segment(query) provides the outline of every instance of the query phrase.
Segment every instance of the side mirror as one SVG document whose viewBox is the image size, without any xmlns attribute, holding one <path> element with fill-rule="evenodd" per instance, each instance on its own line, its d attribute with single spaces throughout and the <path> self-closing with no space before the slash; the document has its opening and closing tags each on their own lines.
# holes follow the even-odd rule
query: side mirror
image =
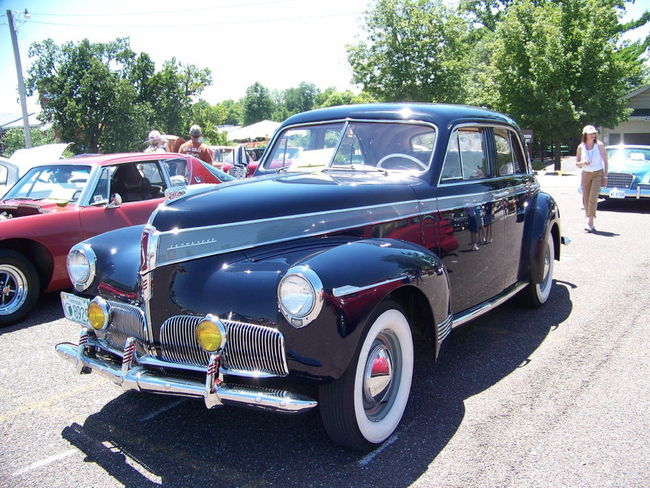
<svg viewBox="0 0 650 488">
<path fill-rule="evenodd" d="M 123 202 L 121 195 L 119 193 L 115 193 L 111 195 L 110 201 L 107 207 L 108 208 L 115 208 L 120 206 Z"/>
</svg>

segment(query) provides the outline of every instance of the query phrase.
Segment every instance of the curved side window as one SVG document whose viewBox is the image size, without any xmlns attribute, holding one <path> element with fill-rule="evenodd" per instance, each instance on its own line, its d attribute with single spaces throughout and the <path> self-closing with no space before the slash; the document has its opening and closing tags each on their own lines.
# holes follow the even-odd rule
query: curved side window
<svg viewBox="0 0 650 488">
<path fill-rule="evenodd" d="M 504 128 L 494 128 L 496 156 L 496 168 L 497 176 L 507 176 L 515 174 L 520 174 L 525 172 L 525 166 L 523 157 L 515 134 L 511 131 Z"/>
</svg>

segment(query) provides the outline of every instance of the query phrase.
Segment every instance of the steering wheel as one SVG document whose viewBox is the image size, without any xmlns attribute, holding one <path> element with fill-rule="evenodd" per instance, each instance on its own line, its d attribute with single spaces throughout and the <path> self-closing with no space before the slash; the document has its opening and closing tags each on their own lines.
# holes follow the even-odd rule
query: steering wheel
<svg viewBox="0 0 650 488">
<path fill-rule="evenodd" d="M 421 161 L 415 157 L 407 154 L 401 153 L 392 153 L 381 158 L 378 162 L 376 166 L 378 168 L 382 168 L 384 163 L 385 162 L 391 159 L 398 159 L 407 160 L 417 165 L 419 169 L 426 170 L 427 166 Z"/>
</svg>

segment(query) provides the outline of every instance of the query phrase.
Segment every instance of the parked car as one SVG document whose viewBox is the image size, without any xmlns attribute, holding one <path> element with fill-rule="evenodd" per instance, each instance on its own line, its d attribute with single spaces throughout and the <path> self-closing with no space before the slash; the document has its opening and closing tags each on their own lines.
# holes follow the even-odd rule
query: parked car
<svg viewBox="0 0 650 488">
<path fill-rule="evenodd" d="M 163 201 L 165 191 L 172 187 L 233 180 L 230 176 L 192 157 L 175 154 L 141 154 L 135 153 L 78 158 L 34 166 L 9 190 L 0 202 L 0 327 L 21 320 L 35 305 L 41 292 L 51 292 L 71 287 L 65 264 L 67 253 L 74 244 L 94 235 L 120 227 L 145 223 L 156 206 Z"/>
<path fill-rule="evenodd" d="M 241 144 L 236 146 L 215 146 L 215 161 L 214 165 L 220 168 L 237 179 L 248 178 L 254 174 L 259 162 L 260 158 L 265 148 L 248 148 Z"/>
<path fill-rule="evenodd" d="M 560 259 L 560 212 L 552 197 L 541 191 L 525 154 L 522 136 L 516 124 L 504 115 L 472 107 L 426 104 L 370 104 L 322 109 L 292 116 L 277 130 L 254 178 L 160 205 L 145 226 L 129 227 L 95 237 L 76 245 L 68 256 L 68 269 L 77 293 L 61 295 L 65 316 L 82 324 L 79 342 L 57 344 L 57 353 L 76 364 L 78 373 L 98 372 L 126 389 L 203 399 L 208 408 L 231 404 L 293 414 L 318 407 L 325 429 L 335 442 L 352 449 L 368 450 L 384 442 L 397 428 L 409 399 L 414 361 L 414 341 L 436 358 L 450 331 L 492 309 L 517 293 L 529 306 L 538 307 L 547 302 L 553 286 L 554 261 Z M 292 156 L 293 165 L 274 169 L 285 153 Z M 288 147 L 304 147 L 298 155 Z"/>
<path fill-rule="evenodd" d="M 33 166 L 48 161 L 53 161 L 62 157 L 63 152 L 71 145 L 68 143 L 56 143 L 27 148 L 19 149 L 8 159 L 0 157 L 0 197 L 10 188 L 14 185 L 17 180 L 23 175 Z"/>
<path fill-rule="evenodd" d="M 650 198 L 650 146 L 638 145 L 619 145 L 615 146 L 607 146 L 606 151 L 608 158 L 608 177 L 607 185 L 600 190 L 600 196 L 605 198 L 620 199 L 631 199 Z"/>
</svg>

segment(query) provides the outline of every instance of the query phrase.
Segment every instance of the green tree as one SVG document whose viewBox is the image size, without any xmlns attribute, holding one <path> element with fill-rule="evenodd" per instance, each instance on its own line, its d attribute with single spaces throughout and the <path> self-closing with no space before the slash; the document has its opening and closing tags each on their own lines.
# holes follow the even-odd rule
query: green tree
<svg viewBox="0 0 650 488">
<path fill-rule="evenodd" d="M 223 124 L 228 125 L 235 125 L 235 126 L 243 124 L 243 106 L 242 102 L 230 100 L 226 100 L 219 103 L 218 102 L 217 107 L 224 112 L 224 117 Z"/>
<path fill-rule="evenodd" d="M 488 92 L 493 98 L 489 104 L 513 117 L 524 127 L 533 129 L 537 139 L 553 142 L 557 148 L 556 161 L 559 165 L 559 148 L 562 142 L 579 133 L 580 128 L 586 123 L 613 127 L 630 116 L 623 96 L 640 83 L 644 75 L 642 42 L 620 47 L 621 27 L 618 22 L 619 2 L 612 0 L 564 0 L 560 2 L 547 1 L 536 4 L 531 0 L 517 0 L 511 5 L 496 29 L 492 53 L 488 69 L 495 89 Z"/>
<path fill-rule="evenodd" d="M 318 88 L 313 84 L 305 82 L 301 82 L 298 87 L 286 89 L 283 93 L 283 102 L 289 115 L 290 115 L 311 110 L 315 107 L 316 97 L 318 96 L 319 92 Z"/>
<path fill-rule="evenodd" d="M 245 96 L 243 100 L 243 119 L 244 125 L 249 125 L 264 120 L 271 119 L 274 111 L 274 105 L 269 90 L 260 83 L 257 82 L 247 88 Z"/>
<path fill-rule="evenodd" d="M 11 128 L 4 133 L 1 140 L 2 150 L 3 157 L 10 157 L 16 150 L 25 148 L 24 133 L 22 128 Z M 57 142 L 52 128 L 45 129 L 35 128 L 30 128 L 30 134 L 33 147 Z"/>
<path fill-rule="evenodd" d="M 324 92 L 327 96 L 319 98 L 318 103 L 319 108 L 335 106 L 367 103 L 371 103 L 376 101 L 374 98 L 365 92 L 361 92 L 359 95 L 355 95 L 352 91 L 348 90 L 340 92 L 333 89 L 329 89 Z"/>
<path fill-rule="evenodd" d="M 29 95 L 37 92 L 42 111 L 40 117 L 43 122 L 51 122 L 62 140 L 74 143 L 74 152 L 108 152 L 141 150 L 148 130 L 153 127 L 166 132 L 185 132 L 189 126 L 191 113 L 192 97 L 197 96 L 211 81 L 209 70 L 180 64 L 174 59 L 165 63 L 161 72 L 157 72 L 149 56 L 143 53 L 137 55 L 130 49 L 128 39 L 123 38 L 107 43 L 91 43 L 86 39 L 75 44 L 71 42 L 58 46 L 50 39 L 31 45 L 29 53 L 34 60 L 30 68 L 27 86 Z"/>
<path fill-rule="evenodd" d="M 226 116 L 225 111 L 223 107 L 210 105 L 209 103 L 202 99 L 191 106 L 191 115 L 192 123 L 202 126 L 203 136 L 207 144 L 222 145 L 227 144 L 227 132 L 220 133 L 216 127 L 223 124 Z"/>
<path fill-rule="evenodd" d="M 469 34 L 469 24 L 458 12 L 445 6 L 441 0 L 378 0 L 372 9 L 366 15 L 367 40 L 347 47 L 348 59 L 353 71 L 353 81 L 363 86 L 365 91 L 380 100 L 387 101 L 462 102 L 465 97 L 464 83 L 458 83 L 467 69 L 465 61 L 469 46 L 466 41 Z"/>
</svg>

